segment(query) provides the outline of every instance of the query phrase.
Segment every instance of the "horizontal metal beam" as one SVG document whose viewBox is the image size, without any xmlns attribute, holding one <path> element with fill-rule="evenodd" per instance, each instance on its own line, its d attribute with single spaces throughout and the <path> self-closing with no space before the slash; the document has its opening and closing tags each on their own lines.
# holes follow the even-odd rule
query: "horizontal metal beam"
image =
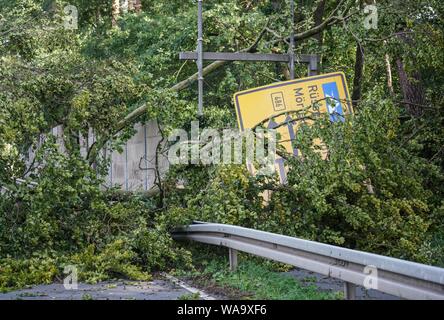
<svg viewBox="0 0 444 320">
<path fill-rule="evenodd" d="M 175 240 L 189 240 L 226 247 L 281 262 L 348 282 L 357 285 L 368 286 L 369 276 L 368 269 L 372 270 L 371 279 L 373 289 L 391 294 L 405 299 L 444 299 L 444 269 L 389 257 L 369 253 L 281 235 L 236 226 L 207 223 L 201 223 L 181 228 L 172 233 Z"/>
<path fill-rule="evenodd" d="M 276 62 L 284 62 L 288 63 L 290 60 L 290 54 L 275 54 L 253 53 L 230 53 L 208 52 L 203 52 L 203 60 L 226 61 L 250 61 L 257 62 L 261 61 Z M 311 64 L 313 67 L 317 62 L 317 55 L 304 54 L 300 55 L 295 55 L 295 63 L 300 63 Z M 179 57 L 180 60 L 197 60 L 198 56 L 196 52 L 180 52 Z"/>
</svg>

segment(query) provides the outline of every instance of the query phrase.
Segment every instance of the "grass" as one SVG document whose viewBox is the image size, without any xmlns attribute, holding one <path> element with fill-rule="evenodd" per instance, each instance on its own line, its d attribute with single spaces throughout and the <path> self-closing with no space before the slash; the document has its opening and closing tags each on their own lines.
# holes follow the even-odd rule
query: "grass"
<svg viewBox="0 0 444 320">
<path fill-rule="evenodd" d="M 194 284 L 201 287 L 211 293 L 223 294 L 229 298 L 240 299 L 288 300 L 311 300 L 342 299 L 342 293 L 320 291 L 314 283 L 303 284 L 292 276 L 281 272 L 275 271 L 279 269 L 277 264 L 266 262 L 260 259 L 241 257 L 238 269 L 234 272 L 229 271 L 227 259 L 213 256 L 209 260 L 198 263 L 198 271 L 177 273 L 194 282 Z"/>
<path fill-rule="evenodd" d="M 431 246 L 433 251 L 433 263 L 434 265 L 439 267 L 444 268 L 444 232 L 440 230 L 440 232 L 435 233 L 432 238 Z"/>
<path fill-rule="evenodd" d="M 179 299 L 176 300 L 200 300 L 200 298 L 201 298 L 199 293 L 198 292 L 196 293 L 184 294 L 177 298 Z"/>
</svg>

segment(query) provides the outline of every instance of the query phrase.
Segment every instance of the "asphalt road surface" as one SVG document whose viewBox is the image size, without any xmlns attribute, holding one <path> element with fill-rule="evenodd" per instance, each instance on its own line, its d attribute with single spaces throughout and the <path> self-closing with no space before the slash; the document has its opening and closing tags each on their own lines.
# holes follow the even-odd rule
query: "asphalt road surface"
<svg viewBox="0 0 444 320">
<path fill-rule="evenodd" d="M 176 300 L 184 295 L 189 295 L 190 292 L 166 280 L 156 280 L 148 282 L 141 282 L 125 281 L 120 281 L 104 282 L 92 285 L 90 284 L 79 283 L 77 290 L 69 290 L 65 289 L 63 284 L 38 285 L 31 288 L 0 294 L 0 300 Z"/>
<path fill-rule="evenodd" d="M 311 284 L 315 284 L 320 290 L 325 291 L 344 291 L 344 282 L 340 280 L 329 277 L 309 271 L 297 268 L 287 273 L 295 277 L 301 282 L 306 285 Z M 371 289 L 367 289 L 361 286 L 357 286 L 356 295 L 356 300 L 400 300 L 400 298 L 395 296 L 391 295 L 375 290 Z"/>
</svg>

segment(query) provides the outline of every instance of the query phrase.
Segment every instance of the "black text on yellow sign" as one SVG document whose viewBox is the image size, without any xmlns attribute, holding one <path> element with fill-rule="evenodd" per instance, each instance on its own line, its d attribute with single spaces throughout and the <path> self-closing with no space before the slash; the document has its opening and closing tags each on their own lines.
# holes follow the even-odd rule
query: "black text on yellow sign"
<svg viewBox="0 0 444 320">
<path fill-rule="evenodd" d="M 344 73 L 340 72 L 332 73 L 272 84 L 239 92 L 234 95 L 234 100 L 239 128 L 242 132 L 246 129 L 253 129 L 260 124 L 266 122 L 266 127 L 270 129 L 276 129 L 280 137 L 279 143 L 283 146 L 288 153 L 298 156 L 298 150 L 293 148 L 291 141 L 296 138 L 297 130 L 300 123 L 307 122 L 306 114 L 307 108 L 313 118 L 325 113 L 329 113 L 331 122 L 344 121 L 344 116 L 353 112 L 349 93 Z M 277 157 L 276 164 L 282 182 L 286 183 L 286 175 L 283 158 Z"/>
</svg>

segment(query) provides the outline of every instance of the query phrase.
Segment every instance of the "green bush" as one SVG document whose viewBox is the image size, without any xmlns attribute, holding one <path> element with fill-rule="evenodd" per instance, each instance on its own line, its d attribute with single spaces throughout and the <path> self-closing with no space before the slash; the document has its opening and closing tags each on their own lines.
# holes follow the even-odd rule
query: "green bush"
<svg viewBox="0 0 444 320">
<path fill-rule="evenodd" d="M 196 220 L 251 226 L 259 226 L 259 218 L 263 210 L 262 205 L 263 200 L 260 196 L 258 190 L 255 186 L 252 177 L 246 169 L 244 165 L 228 165 L 218 167 L 209 174 L 209 182 L 204 190 L 203 188 L 197 195 L 190 198 L 187 204 Z"/>
<path fill-rule="evenodd" d="M 176 225 L 184 224 L 188 221 L 179 210 L 166 212 L 157 210 L 155 204 L 156 200 L 135 194 L 129 197 L 119 197 L 115 191 L 104 192 L 100 186 L 102 181 L 86 161 L 73 155 L 69 156 L 59 153 L 54 142 L 48 141 L 40 151 L 39 158 L 45 160 L 45 165 L 34 179 L 38 186 L 17 185 L 0 195 L 0 288 L 6 290 L 21 287 L 28 284 L 47 283 L 61 278 L 64 265 L 70 264 L 78 266 L 80 280 L 95 282 L 114 277 L 149 280 L 149 272 L 170 267 L 175 263 L 186 265 L 190 263 L 189 253 L 174 243 L 169 232 Z"/>
<path fill-rule="evenodd" d="M 78 268 L 79 272 L 79 280 L 83 280 L 94 283 L 108 279 L 109 277 L 122 278 L 126 278 L 134 280 L 150 280 L 152 276 L 142 271 L 141 267 L 135 264 L 136 254 L 124 240 L 115 240 L 115 241 L 106 245 L 104 249 L 99 252 L 96 252 L 96 248 L 92 245 L 88 246 L 84 251 L 70 258 L 70 262 Z"/>
<path fill-rule="evenodd" d="M 430 171 L 439 172 L 437 168 L 411 152 L 399 134 L 400 125 L 396 108 L 388 101 L 383 101 L 372 108 L 364 108 L 355 116 L 343 123 L 332 123 L 326 118 L 311 127 L 302 128 L 295 145 L 302 150 L 303 158 L 291 159 L 288 188 L 276 193 L 272 203 L 272 208 L 280 208 L 272 213 L 286 216 L 289 223 L 286 233 L 367 251 L 426 262 L 432 258 L 423 254 L 421 247 L 427 243 L 429 236 L 427 232 L 432 221 L 432 214 L 436 209 L 433 204 L 434 190 L 429 189 L 425 173 Z M 320 139 L 328 151 L 327 160 L 323 159 L 320 149 L 312 146 L 315 139 Z"/>
</svg>

